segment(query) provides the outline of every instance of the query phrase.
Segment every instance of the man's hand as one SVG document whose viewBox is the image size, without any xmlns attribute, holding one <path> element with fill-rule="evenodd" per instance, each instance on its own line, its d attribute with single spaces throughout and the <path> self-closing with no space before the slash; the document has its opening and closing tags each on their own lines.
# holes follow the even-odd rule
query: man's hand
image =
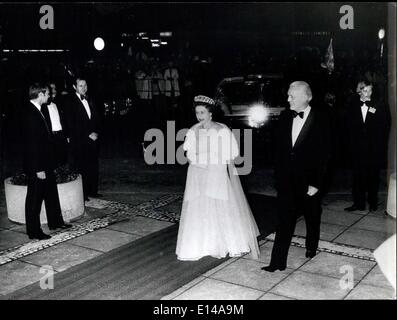
<svg viewBox="0 0 397 320">
<path fill-rule="evenodd" d="M 94 141 L 96 141 L 98 138 L 98 134 L 94 132 L 92 132 L 89 136 L 89 138 L 93 140 Z"/>
<path fill-rule="evenodd" d="M 46 176 L 44 171 L 40 171 L 42 172 L 37 172 L 36 174 L 38 178 L 39 179 L 43 180 L 46 179 Z"/>
<path fill-rule="evenodd" d="M 312 196 L 316 194 L 319 190 L 316 188 L 312 186 L 310 186 L 309 185 L 307 194 L 310 196 Z"/>
</svg>

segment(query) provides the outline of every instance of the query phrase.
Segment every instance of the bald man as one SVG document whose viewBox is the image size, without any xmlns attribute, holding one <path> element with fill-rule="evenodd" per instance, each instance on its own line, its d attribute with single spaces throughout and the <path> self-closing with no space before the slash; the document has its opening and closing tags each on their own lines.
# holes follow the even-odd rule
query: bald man
<svg viewBox="0 0 397 320">
<path fill-rule="evenodd" d="M 312 94 L 311 88 L 306 82 L 298 81 L 291 83 L 288 92 L 288 101 L 291 108 L 282 112 L 279 119 L 276 138 L 275 163 L 275 173 L 278 204 L 278 222 L 270 265 L 261 269 L 270 272 L 286 270 L 288 253 L 298 216 L 304 214 L 307 232 L 306 237 L 306 258 L 313 258 L 316 254 L 319 240 L 321 217 L 321 195 L 329 154 L 330 125 L 329 116 L 323 111 L 311 106 Z"/>
</svg>

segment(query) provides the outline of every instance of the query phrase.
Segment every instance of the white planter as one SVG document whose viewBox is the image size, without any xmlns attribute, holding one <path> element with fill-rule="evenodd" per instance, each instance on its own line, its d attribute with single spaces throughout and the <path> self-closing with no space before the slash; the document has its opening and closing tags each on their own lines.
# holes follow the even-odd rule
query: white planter
<svg viewBox="0 0 397 320">
<path fill-rule="evenodd" d="M 66 183 L 59 184 L 57 185 L 61 209 L 64 221 L 67 222 L 80 218 L 84 213 L 84 203 L 81 174 L 77 179 Z M 18 223 L 25 224 L 25 203 L 27 191 L 27 186 L 14 185 L 10 183 L 11 178 L 4 179 L 6 201 L 8 217 L 9 220 Z M 40 215 L 40 220 L 42 224 L 46 224 L 47 222 L 45 207 L 44 202 L 43 202 Z"/>
</svg>

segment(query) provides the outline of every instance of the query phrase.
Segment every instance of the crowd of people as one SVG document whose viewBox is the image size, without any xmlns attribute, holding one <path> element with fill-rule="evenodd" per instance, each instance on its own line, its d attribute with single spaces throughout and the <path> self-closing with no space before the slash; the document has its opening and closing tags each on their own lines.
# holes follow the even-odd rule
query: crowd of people
<svg viewBox="0 0 397 320">
<path fill-rule="evenodd" d="M 208 255 L 217 258 L 236 257 L 249 253 L 256 259 L 260 254 L 257 239 L 259 232 L 233 163 L 239 152 L 237 143 L 230 129 L 224 124 L 214 121 L 213 116 L 215 112 L 216 104 L 212 98 L 200 95 L 194 98 L 196 118 L 198 123 L 191 127 L 187 133 L 183 147 L 186 152 L 189 163 L 178 234 L 176 253 L 179 260 L 196 261 Z M 335 141 L 335 129 L 330 109 L 318 105 L 313 100 L 313 94 L 310 85 L 304 81 L 295 81 L 290 83 L 287 95 L 288 108 L 283 111 L 277 121 L 274 150 L 267 150 L 275 153 L 275 186 L 278 205 L 276 235 L 269 265 L 260 269 L 268 272 L 283 271 L 287 268 L 288 254 L 298 217 L 303 214 L 306 223 L 305 257 L 310 259 L 316 256 L 319 243 L 322 207 L 322 199 L 326 192 L 328 168 L 332 159 Z M 357 83 L 357 93 L 351 98 L 351 106 L 347 113 L 348 123 L 344 136 L 350 146 L 349 155 L 352 164 L 353 182 L 352 194 L 354 203 L 344 210 L 350 212 L 366 210 L 369 204 L 369 211 L 374 212 L 378 210 L 378 193 L 380 173 L 380 160 L 387 144 L 390 125 L 386 110 L 380 99 L 373 95 L 374 87 L 370 81 L 364 80 Z"/>
<path fill-rule="evenodd" d="M 275 149 L 265 151 L 275 153 L 275 173 L 279 204 L 279 220 L 270 265 L 262 269 L 270 272 L 286 270 L 289 246 L 298 215 L 303 213 L 307 224 L 306 258 L 316 256 L 321 222 L 321 201 L 332 173 L 329 169 L 337 150 L 344 140 L 345 150 L 352 166 L 353 180 L 353 204 L 346 211 L 365 210 L 368 203 L 370 211 L 378 210 L 378 192 L 382 155 L 386 153 L 390 123 L 385 98 L 384 74 L 380 71 L 371 72 L 367 68 L 352 72 L 342 66 L 332 74 L 319 65 L 304 73 L 305 65 L 300 64 L 301 71 L 293 67 L 283 71 L 287 82 L 291 79 L 285 99 L 286 108 L 277 121 Z M 216 257 L 237 256 L 249 252 L 257 257 L 259 253 L 256 237 L 260 234 L 238 178 L 234 173 L 233 160 L 240 152 L 230 129 L 224 124 L 213 120 L 217 104 L 212 98 L 196 93 L 210 95 L 204 86 L 199 85 L 201 76 L 211 74 L 189 72 L 186 63 L 184 69 L 173 60 L 163 61 L 137 53 L 135 63 L 129 67 L 117 64 L 111 80 L 119 97 L 132 97 L 133 111 L 127 111 L 125 118 L 136 122 L 124 123 L 135 130 L 137 140 L 142 141 L 144 131 L 154 126 L 162 129 L 167 120 L 175 120 L 180 127 L 190 127 L 183 145 L 190 163 L 187 177 L 176 251 L 179 260 L 196 260 L 208 255 Z M 42 240 L 51 237 L 42 231 L 39 220 L 41 204 L 45 202 L 50 229 L 72 227 L 63 221 L 54 176 L 54 168 L 67 164 L 82 176 L 84 201 L 103 196 L 98 193 L 98 162 L 100 145 L 105 135 L 112 136 L 112 131 L 106 131 L 106 111 L 103 106 L 110 92 L 104 89 L 108 83 L 91 62 L 84 67 L 84 76 L 80 75 L 82 69 L 65 66 L 62 80 L 31 84 L 19 118 L 23 134 L 24 168 L 28 178 L 28 190 L 26 200 L 26 228 L 29 238 Z M 201 143 L 212 136 L 229 147 Z M 121 109 L 112 110 L 116 127 L 120 126 Z M 201 153 L 205 154 L 204 163 L 196 160 Z M 215 83 L 219 80 L 213 75 L 209 83 Z M 227 162 L 213 164 L 220 158 Z M 211 59 L 200 64 L 211 65 Z M 249 68 L 256 67 L 250 59 Z M 125 139 L 132 136 L 127 133 Z M 222 155 L 219 150 L 228 154 Z"/>
<path fill-rule="evenodd" d="M 55 176 L 55 169 L 64 165 L 68 165 L 82 176 L 82 185 L 84 201 L 88 201 L 89 197 L 102 197 L 98 192 L 98 157 L 100 130 L 100 116 L 93 102 L 86 94 L 88 89 L 86 80 L 82 77 L 77 77 L 74 81 L 73 87 L 75 91 L 59 103 L 55 84 L 33 83 L 29 88 L 29 102 L 25 102 L 21 120 L 23 131 L 23 157 L 24 171 L 27 177 L 27 193 L 25 205 L 25 212 L 26 230 L 30 239 L 47 239 L 51 237 L 44 233 L 40 225 L 40 213 L 43 200 L 45 204 L 48 224 L 50 231 L 59 228 L 66 229 L 72 227 L 63 220 Z"/>
<path fill-rule="evenodd" d="M 106 157 L 111 157 L 125 147 L 122 143 L 135 140 L 134 145 L 140 144 L 143 132 L 148 128 L 164 126 L 164 120 L 175 120 L 179 128 L 188 127 L 194 123 L 192 98 L 199 94 L 214 96 L 217 84 L 225 77 L 277 72 L 283 74 L 285 86 L 295 79 L 303 79 L 311 85 L 314 93 L 313 100 L 332 109 L 337 122 L 344 118 L 356 89 L 355 86 L 360 79 L 366 79 L 373 83 L 379 98 L 386 97 L 386 67 L 373 52 L 335 51 L 335 70 L 331 73 L 321 67 L 322 51 L 316 47 L 303 47 L 282 56 L 276 56 L 262 48 L 231 51 L 228 55 L 220 57 L 214 53 L 205 55 L 183 48 L 172 53 L 162 55 L 151 51 L 139 51 L 127 56 L 121 56 L 111 60 L 107 58 L 99 58 L 82 61 L 69 56 L 47 58 L 44 65 L 39 62 L 39 57 L 26 57 L 6 58 L 1 60 L 0 67 L 7 81 L 2 81 L 0 90 L 5 99 L 1 105 L 3 140 L 6 134 L 8 139 L 18 139 L 19 131 L 17 121 L 20 111 L 16 105 L 21 105 L 20 99 L 26 95 L 26 89 L 38 75 L 47 82 L 54 82 L 58 89 L 58 99 L 74 92 L 72 79 L 78 74 L 84 74 L 90 88 L 90 94 L 103 118 L 104 139 L 108 141 L 102 151 Z M 286 86 L 282 91 L 286 93 Z"/>
</svg>

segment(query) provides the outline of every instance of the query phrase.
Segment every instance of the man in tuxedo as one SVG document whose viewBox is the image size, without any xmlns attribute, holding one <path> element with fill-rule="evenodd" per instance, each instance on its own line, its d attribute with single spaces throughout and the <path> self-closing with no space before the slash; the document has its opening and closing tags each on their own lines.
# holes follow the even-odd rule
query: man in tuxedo
<svg viewBox="0 0 397 320">
<path fill-rule="evenodd" d="M 380 167 L 386 153 L 389 128 L 389 121 L 385 106 L 381 105 L 380 102 L 372 97 L 373 87 L 372 83 L 368 81 L 361 81 L 362 87 L 358 92 L 359 96 L 353 102 L 347 114 L 347 124 L 349 149 L 353 172 L 353 185 L 352 189 L 353 201 L 353 205 L 345 208 L 345 211 L 362 211 L 366 209 L 366 202 L 368 201 L 370 211 L 376 211 L 378 208 L 378 198 L 379 176 Z"/>
<path fill-rule="evenodd" d="M 42 112 L 46 119 L 50 129 L 51 129 L 52 135 L 54 158 L 57 167 L 66 164 L 68 158 L 67 154 L 68 150 L 68 134 L 65 116 L 62 108 L 56 97 L 57 97 L 57 92 L 55 83 L 50 83 L 50 97 L 47 102 L 42 108 Z"/>
<path fill-rule="evenodd" d="M 25 171 L 28 177 L 27 192 L 25 206 L 25 216 L 27 233 L 30 239 L 48 239 L 51 237 L 42 231 L 40 224 L 40 213 L 43 200 L 45 204 L 49 230 L 53 230 L 59 228 L 65 229 L 72 226 L 64 223 L 60 206 L 59 197 L 54 172 L 55 165 L 53 160 L 52 153 L 51 132 L 41 111 L 42 107 L 47 101 L 49 97 L 49 88 L 40 84 L 35 84 L 29 87 L 29 94 L 30 102 L 26 107 L 25 128 L 25 141 L 26 145 L 24 157 L 25 159 L 24 163 Z"/>
<path fill-rule="evenodd" d="M 67 115 L 67 119 L 70 142 L 71 164 L 82 176 L 84 197 L 85 201 L 89 201 L 89 197 L 101 197 L 98 193 L 98 167 L 99 145 L 99 129 L 100 123 L 99 114 L 93 102 L 86 94 L 88 89 L 86 80 L 80 77 L 75 80 L 73 87 L 76 91 L 69 98 L 65 106 Z"/>
<path fill-rule="evenodd" d="M 309 105 L 312 98 L 312 93 L 309 85 L 302 81 L 296 81 L 291 84 L 288 91 L 288 101 L 291 109 L 283 111 L 279 119 L 276 138 L 275 169 L 275 174 L 278 203 L 278 222 L 275 240 L 272 252 L 270 265 L 261 269 L 270 272 L 286 269 L 289 248 L 295 228 L 298 215 L 303 214 L 305 219 L 306 227 L 306 257 L 311 258 L 316 255 L 319 239 L 322 207 L 321 203 L 322 185 L 329 156 L 330 122 L 326 111 Z"/>
</svg>

